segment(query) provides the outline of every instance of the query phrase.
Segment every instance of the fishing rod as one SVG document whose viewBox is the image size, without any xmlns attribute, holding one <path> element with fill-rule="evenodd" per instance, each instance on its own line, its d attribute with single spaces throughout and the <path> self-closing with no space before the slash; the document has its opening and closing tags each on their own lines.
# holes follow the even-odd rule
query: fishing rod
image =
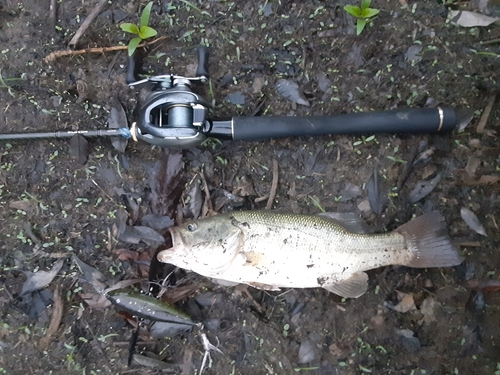
<svg viewBox="0 0 500 375">
<path fill-rule="evenodd" d="M 226 118 L 209 118 L 209 105 L 203 98 L 191 90 L 191 86 L 207 82 L 209 77 L 208 68 L 209 53 L 207 47 L 197 48 L 198 63 L 196 76 L 191 78 L 172 74 L 155 76 L 138 81 L 134 76 L 135 66 L 134 57 L 129 58 L 127 77 L 127 82 L 130 88 L 148 87 L 150 91 L 139 111 L 139 117 L 130 128 L 32 133 L 0 134 L 0 141 L 51 138 L 65 138 L 80 134 L 86 137 L 109 137 L 120 136 L 162 147 L 174 149 L 188 149 L 197 146 L 209 137 L 225 140 L 240 140 L 251 141 L 285 137 L 343 134 L 414 133 L 443 133 L 464 128 L 472 118 L 468 112 L 449 107 L 405 109 L 320 116 L 265 116 L 251 117 L 241 116 Z"/>
</svg>

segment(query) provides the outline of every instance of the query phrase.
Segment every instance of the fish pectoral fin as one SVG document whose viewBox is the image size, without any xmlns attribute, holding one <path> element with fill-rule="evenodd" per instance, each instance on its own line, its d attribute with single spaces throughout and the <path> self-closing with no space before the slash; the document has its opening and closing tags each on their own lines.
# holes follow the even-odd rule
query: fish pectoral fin
<svg viewBox="0 0 500 375">
<path fill-rule="evenodd" d="M 273 285 L 264 284 L 256 282 L 249 282 L 245 284 L 247 284 L 257 289 L 264 290 L 272 291 L 276 291 L 280 290 L 280 288 Z"/>
<path fill-rule="evenodd" d="M 350 232 L 364 234 L 372 232 L 367 224 L 364 220 L 353 213 L 345 213 L 327 212 L 316 214 L 319 216 L 328 219 L 336 224 L 341 226 Z"/>
<path fill-rule="evenodd" d="M 360 296 L 366 292 L 368 285 L 368 275 L 364 272 L 358 272 L 350 276 L 348 279 L 347 279 L 329 284 L 323 284 L 322 287 L 327 290 L 340 296 L 348 298 L 356 298 Z"/>
<path fill-rule="evenodd" d="M 235 282 L 227 280 L 215 278 L 210 278 L 212 282 L 213 282 L 221 286 L 228 287 L 236 286 L 236 285 L 240 284 L 239 282 Z"/>
</svg>

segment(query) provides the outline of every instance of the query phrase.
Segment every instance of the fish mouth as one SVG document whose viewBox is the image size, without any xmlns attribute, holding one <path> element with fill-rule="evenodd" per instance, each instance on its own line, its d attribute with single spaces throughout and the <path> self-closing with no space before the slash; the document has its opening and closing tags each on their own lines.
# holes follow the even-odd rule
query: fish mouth
<svg viewBox="0 0 500 375">
<path fill-rule="evenodd" d="M 178 252 L 184 249 L 183 245 L 184 241 L 181 233 L 172 227 L 167 230 L 170 232 L 172 243 L 172 247 L 161 251 L 157 255 L 157 259 L 161 262 L 166 263 L 170 263 L 175 257 L 176 252 Z"/>
</svg>

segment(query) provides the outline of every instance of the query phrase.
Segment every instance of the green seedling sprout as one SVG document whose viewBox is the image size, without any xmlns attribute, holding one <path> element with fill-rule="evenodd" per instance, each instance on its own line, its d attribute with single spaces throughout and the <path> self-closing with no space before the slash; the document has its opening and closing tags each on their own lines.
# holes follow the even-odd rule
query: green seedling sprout
<svg viewBox="0 0 500 375">
<path fill-rule="evenodd" d="M 361 0 L 361 7 L 351 5 L 347 5 L 343 8 L 347 13 L 355 17 L 357 21 L 356 26 L 356 31 L 357 35 L 360 35 L 367 23 L 372 18 L 378 14 L 380 10 L 376 9 L 370 8 L 371 0 Z"/>
<path fill-rule="evenodd" d="M 138 36 L 130 40 L 128 47 L 128 55 L 132 56 L 140 43 L 144 40 L 153 37 L 157 35 L 157 31 L 154 29 L 148 26 L 152 6 L 154 2 L 149 2 L 143 10 L 142 13 L 139 26 L 135 24 L 129 23 L 122 23 L 120 26 L 123 31 L 136 35 Z"/>
</svg>

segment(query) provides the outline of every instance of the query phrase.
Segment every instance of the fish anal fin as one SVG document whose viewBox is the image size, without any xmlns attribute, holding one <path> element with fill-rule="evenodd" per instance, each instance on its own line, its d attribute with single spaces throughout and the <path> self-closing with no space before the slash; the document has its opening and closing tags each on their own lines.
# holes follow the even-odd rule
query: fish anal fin
<svg viewBox="0 0 500 375">
<path fill-rule="evenodd" d="M 360 234 L 367 233 L 372 233 L 369 227 L 365 221 L 357 215 L 353 213 L 345 213 L 327 212 L 317 214 L 317 216 L 330 220 L 340 226 L 351 232 Z"/>
<path fill-rule="evenodd" d="M 326 283 L 322 285 L 323 288 L 342 297 L 351 298 L 356 298 L 360 296 L 365 293 L 368 287 L 368 275 L 364 272 L 358 272 L 350 276 L 348 279 L 347 279 L 329 284 Z"/>
</svg>

